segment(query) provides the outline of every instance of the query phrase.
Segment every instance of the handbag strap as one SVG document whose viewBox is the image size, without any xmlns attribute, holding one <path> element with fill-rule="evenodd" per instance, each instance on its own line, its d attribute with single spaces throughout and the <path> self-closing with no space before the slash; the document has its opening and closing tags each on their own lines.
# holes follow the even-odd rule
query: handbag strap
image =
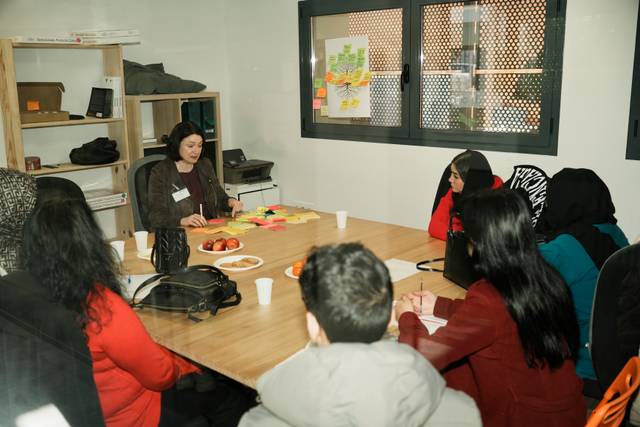
<svg viewBox="0 0 640 427">
<path fill-rule="evenodd" d="M 416 265 L 416 269 L 423 271 L 438 272 L 444 272 L 444 270 L 439 268 L 429 266 L 427 265 L 436 262 L 441 262 L 445 260 L 445 258 L 443 257 L 437 257 L 439 258 L 435 258 L 418 262 Z"/>
<path fill-rule="evenodd" d="M 141 307 L 141 304 L 135 302 L 135 298 L 139 292 L 140 291 L 145 287 L 159 280 L 164 277 L 169 276 L 165 274 L 156 274 L 142 282 L 135 290 L 130 302 L 130 307 L 135 308 Z"/>
</svg>

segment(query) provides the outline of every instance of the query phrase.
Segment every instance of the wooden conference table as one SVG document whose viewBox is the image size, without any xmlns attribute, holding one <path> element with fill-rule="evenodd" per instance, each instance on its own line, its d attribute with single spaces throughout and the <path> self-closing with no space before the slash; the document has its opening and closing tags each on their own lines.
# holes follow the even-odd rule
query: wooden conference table
<svg viewBox="0 0 640 427">
<path fill-rule="evenodd" d="M 136 312 L 154 339 L 171 350 L 255 389 L 258 377 L 304 347 L 308 341 L 304 308 L 297 280 L 287 277 L 284 272 L 294 262 L 304 257 L 312 247 L 331 243 L 360 241 L 382 260 L 393 258 L 414 262 L 444 255 L 444 242 L 429 238 L 424 230 L 415 229 L 365 220 L 350 218 L 346 229 L 337 229 L 335 215 L 318 212 L 320 219 L 310 220 L 304 224 L 287 224 L 285 230 L 277 231 L 255 228 L 238 237 L 245 247 L 232 255 L 254 255 L 264 259 L 262 267 L 242 272 L 226 272 L 237 284 L 242 296 L 241 305 L 220 310 L 217 315 L 198 323 L 188 320 L 185 314 L 169 313 L 145 308 Z M 396 283 L 393 288 L 395 296 L 418 289 L 421 277 L 425 288 L 439 295 L 455 298 L 464 297 L 465 291 L 442 277 L 441 273 L 421 272 Z M 188 238 L 191 249 L 189 265 L 210 264 L 222 256 L 201 253 L 196 249 L 203 240 L 217 238 L 221 234 L 205 234 L 188 231 Z M 151 263 L 137 258 L 134 238 L 126 242 L 125 268 L 129 274 L 154 273 Z M 274 278 L 271 305 L 258 305 L 254 280 L 260 277 Z M 154 240 L 150 235 L 149 244 Z"/>
</svg>

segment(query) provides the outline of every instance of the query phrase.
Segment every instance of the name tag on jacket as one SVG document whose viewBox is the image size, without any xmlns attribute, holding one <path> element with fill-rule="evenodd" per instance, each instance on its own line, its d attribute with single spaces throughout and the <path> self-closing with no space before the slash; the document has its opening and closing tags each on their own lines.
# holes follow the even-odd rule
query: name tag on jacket
<svg viewBox="0 0 640 427">
<path fill-rule="evenodd" d="M 171 194 L 175 202 L 178 202 L 190 196 L 190 194 L 187 188 L 185 187 Z"/>
</svg>

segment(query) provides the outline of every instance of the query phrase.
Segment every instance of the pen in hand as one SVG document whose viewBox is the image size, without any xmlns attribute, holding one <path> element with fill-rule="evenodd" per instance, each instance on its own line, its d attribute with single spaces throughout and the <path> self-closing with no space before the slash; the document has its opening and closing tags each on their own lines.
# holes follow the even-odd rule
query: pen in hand
<svg viewBox="0 0 640 427">
<path fill-rule="evenodd" d="M 420 314 L 422 314 L 423 302 L 423 281 L 421 276 L 420 283 Z"/>
</svg>

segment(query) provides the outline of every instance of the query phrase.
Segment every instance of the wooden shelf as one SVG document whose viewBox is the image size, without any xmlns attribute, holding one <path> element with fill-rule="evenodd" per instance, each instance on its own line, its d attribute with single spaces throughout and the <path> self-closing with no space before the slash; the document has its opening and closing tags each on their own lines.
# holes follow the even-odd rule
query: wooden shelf
<svg viewBox="0 0 640 427">
<path fill-rule="evenodd" d="M 86 118 L 79 120 L 69 120 L 46 122 L 27 123 L 21 125 L 21 129 L 42 128 L 50 127 L 71 126 L 83 125 L 98 124 L 104 124 L 122 122 L 125 120 L 122 118 L 108 118 L 104 119 L 96 118 Z"/>
<path fill-rule="evenodd" d="M 91 210 L 94 212 L 102 211 L 111 209 L 115 209 L 123 207 L 128 207 L 130 204 L 128 200 L 126 203 L 118 205 L 93 209 Z"/>
<path fill-rule="evenodd" d="M 118 48 L 119 44 L 99 45 L 68 43 L 30 43 L 12 42 L 12 48 L 33 48 L 56 49 L 109 49 Z"/>
<path fill-rule="evenodd" d="M 156 143 L 152 144 L 143 144 L 143 149 L 147 149 L 160 148 L 166 147 L 167 145 L 163 143 Z"/>
<path fill-rule="evenodd" d="M 175 99 L 180 100 L 199 99 L 204 98 L 213 98 L 219 96 L 219 92 L 201 92 L 197 93 L 186 93 L 164 94 L 140 95 L 127 95 L 128 98 L 134 99 L 138 102 L 148 102 L 164 100 L 171 100 Z"/>
<path fill-rule="evenodd" d="M 48 168 L 43 165 L 42 169 L 31 171 L 26 172 L 32 175 L 38 176 L 58 174 L 60 173 L 103 168 L 113 167 L 122 165 L 126 165 L 128 162 L 125 160 L 119 160 L 119 161 L 107 164 L 97 165 L 81 165 L 69 163 L 65 163 L 59 164 L 59 166 L 55 168 Z"/>
</svg>

